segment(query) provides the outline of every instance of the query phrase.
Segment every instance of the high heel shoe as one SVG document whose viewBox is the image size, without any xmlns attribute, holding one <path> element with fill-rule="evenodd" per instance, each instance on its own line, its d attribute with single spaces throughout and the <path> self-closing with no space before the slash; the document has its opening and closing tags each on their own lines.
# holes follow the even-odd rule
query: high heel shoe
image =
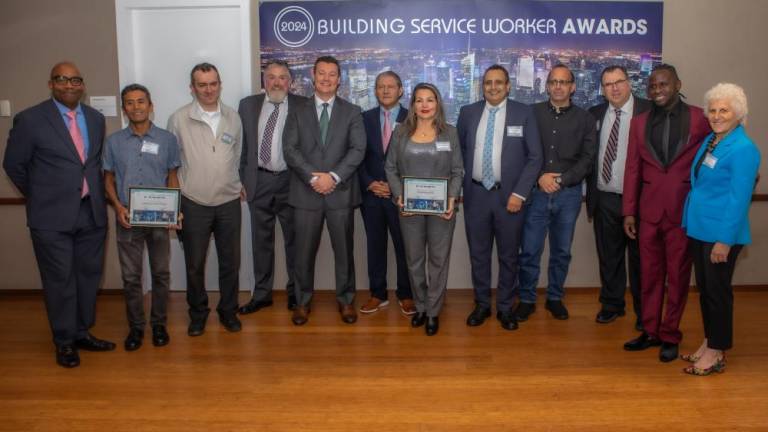
<svg viewBox="0 0 768 432">
<path fill-rule="evenodd" d="M 414 314 L 411 320 L 411 326 L 415 328 L 423 326 L 426 322 L 427 321 L 427 317 L 425 312 L 416 312 L 418 313 Z"/>
<path fill-rule="evenodd" d="M 693 365 L 688 366 L 682 370 L 684 373 L 697 376 L 706 376 L 710 375 L 714 373 L 721 373 L 725 371 L 726 362 L 724 356 L 718 360 L 714 364 L 707 368 L 699 368 Z"/>
<path fill-rule="evenodd" d="M 680 355 L 681 359 L 688 362 L 693 363 L 697 362 L 701 357 L 699 354 L 698 357 L 695 353 L 693 354 L 686 354 Z"/>
<path fill-rule="evenodd" d="M 439 318 L 437 317 L 428 317 L 426 322 L 425 331 L 427 336 L 431 336 L 435 335 L 438 331 L 439 327 Z"/>
</svg>

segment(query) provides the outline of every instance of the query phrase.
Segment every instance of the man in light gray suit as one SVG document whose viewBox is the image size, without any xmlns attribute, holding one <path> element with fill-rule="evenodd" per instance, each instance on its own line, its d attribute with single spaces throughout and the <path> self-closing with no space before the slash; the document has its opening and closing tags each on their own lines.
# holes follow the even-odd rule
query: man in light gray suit
<svg viewBox="0 0 768 432">
<path fill-rule="evenodd" d="M 276 217 L 280 220 L 283 235 L 287 277 L 288 308 L 293 309 L 296 304 L 294 277 L 294 233 L 293 210 L 288 203 L 290 173 L 283 156 L 283 134 L 288 117 L 297 106 L 306 102 L 306 98 L 288 93 L 291 80 L 291 74 L 287 63 L 282 60 L 270 60 L 263 71 L 265 94 L 252 95 L 241 100 L 238 111 L 243 124 L 243 145 L 240 163 L 240 177 L 246 192 L 251 218 L 253 265 L 255 281 L 251 300 L 239 309 L 239 314 L 250 314 L 273 304 L 272 295 L 275 257 L 274 246 Z"/>
<path fill-rule="evenodd" d="M 327 221 L 335 262 L 336 296 L 342 321 L 350 324 L 358 320 L 354 306 L 355 280 L 353 251 L 354 207 L 360 204 L 361 196 L 356 170 L 364 158 L 366 139 L 360 108 L 336 96 L 340 80 L 340 65 L 334 57 L 324 56 L 316 60 L 313 69 L 315 93 L 310 100 L 297 106 L 288 120 L 283 138 L 284 156 L 291 172 L 289 203 L 294 209 L 296 252 L 296 265 L 295 272 L 297 305 L 292 316 L 292 323 L 303 326 L 308 320 L 314 287 L 315 260 L 321 237 L 323 222 Z"/>
</svg>

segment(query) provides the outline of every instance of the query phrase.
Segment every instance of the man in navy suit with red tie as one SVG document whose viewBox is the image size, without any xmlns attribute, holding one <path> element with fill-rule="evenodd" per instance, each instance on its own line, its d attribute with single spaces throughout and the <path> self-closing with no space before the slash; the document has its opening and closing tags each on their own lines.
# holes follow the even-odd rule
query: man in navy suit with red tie
<svg viewBox="0 0 768 432">
<path fill-rule="evenodd" d="M 497 318 L 502 328 L 512 331 L 519 326 L 512 308 L 514 287 L 518 276 L 518 256 L 524 219 L 524 203 L 535 185 L 542 167 L 543 155 L 538 127 L 532 108 L 509 99 L 510 84 L 508 71 L 499 65 L 492 65 L 486 71 L 483 78 L 484 100 L 461 108 L 457 126 L 465 169 L 463 188 L 464 193 L 465 225 L 471 260 L 471 268 L 476 307 L 466 320 L 468 326 L 480 326 L 491 314 L 491 265 L 494 240 L 498 251 L 499 273 L 496 297 Z"/>
<path fill-rule="evenodd" d="M 385 71 L 378 75 L 375 82 L 375 92 L 379 106 L 363 113 L 363 119 L 367 141 L 365 157 L 358 170 L 362 193 L 362 203 L 361 210 L 367 237 L 367 248 L 368 270 L 371 297 L 360 309 L 360 313 L 373 313 L 389 304 L 387 296 L 387 262 L 388 230 L 394 246 L 397 268 L 397 286 L 396 295 L 402 312 L 406 315 L 413 315 L 416 311 L 412 296 L 399 222 L 399 210 L 392 201 L 384 170 L 384 162 L 390 139 L 395 126 L 405 120 L 409 111 L 398 103 L 403 94 L 402 80 L 395 72 Z"/>
<path fill-rule="evenodd" d="M 104 245 L 107 225 L 105 197 L 101 171 L 102 149 L 105 132 L 105 119 L 99 112 L 79 102 L 85 90 L 84 81 L 77 67 L 70 62 L 61 62 L 52 68 L 48 85 L 53 98 L 19 113 L 15 118 L 8 139 L 3 166 L 8 176 L 26 199 L 27 220 L 41 277 L 49 322 L 52 330 L 58 365 L 70 368 L 80 364 L 78 350 L 108 351 L 116 348 L 114 343 L 93 337 L 88 330 L 94 325 L 96 297 L 103 270 Z"/>
</svg>

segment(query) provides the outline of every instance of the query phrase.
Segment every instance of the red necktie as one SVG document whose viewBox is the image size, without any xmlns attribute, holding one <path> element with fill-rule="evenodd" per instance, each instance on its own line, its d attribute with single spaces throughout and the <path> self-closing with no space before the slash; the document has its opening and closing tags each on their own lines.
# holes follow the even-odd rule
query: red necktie
<svg viewBox="0 0 768 432">
<path fill-rule="evenodd" d="M 85 147 L 83 138 L 76 119 L 77 112 L 73 110 L 68 112 L 67 115 L 69 119 L 69 132 L 74 143 L 81 162 L 85 163 Z M 89 190 L 87 182 L 84 175 L 81 197 L 84 197 L 88 194 Z"/>
</svg>

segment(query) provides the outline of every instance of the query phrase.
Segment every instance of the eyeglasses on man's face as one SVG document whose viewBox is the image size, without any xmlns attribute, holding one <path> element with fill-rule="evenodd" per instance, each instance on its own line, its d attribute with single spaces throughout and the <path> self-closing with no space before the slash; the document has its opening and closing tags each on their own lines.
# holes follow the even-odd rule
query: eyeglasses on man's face
<svg viewBox="0 0 768 432">
<path fill-rule="evenodd" d="M 68 83 L 76 87 L 82 86 L 84 83 L 83 77 L 69 77 L 61 75 L 56 75 L 51 78 L 51 80 L 54 84 L 61 85 L 65 85 Z"/>
</svg>

